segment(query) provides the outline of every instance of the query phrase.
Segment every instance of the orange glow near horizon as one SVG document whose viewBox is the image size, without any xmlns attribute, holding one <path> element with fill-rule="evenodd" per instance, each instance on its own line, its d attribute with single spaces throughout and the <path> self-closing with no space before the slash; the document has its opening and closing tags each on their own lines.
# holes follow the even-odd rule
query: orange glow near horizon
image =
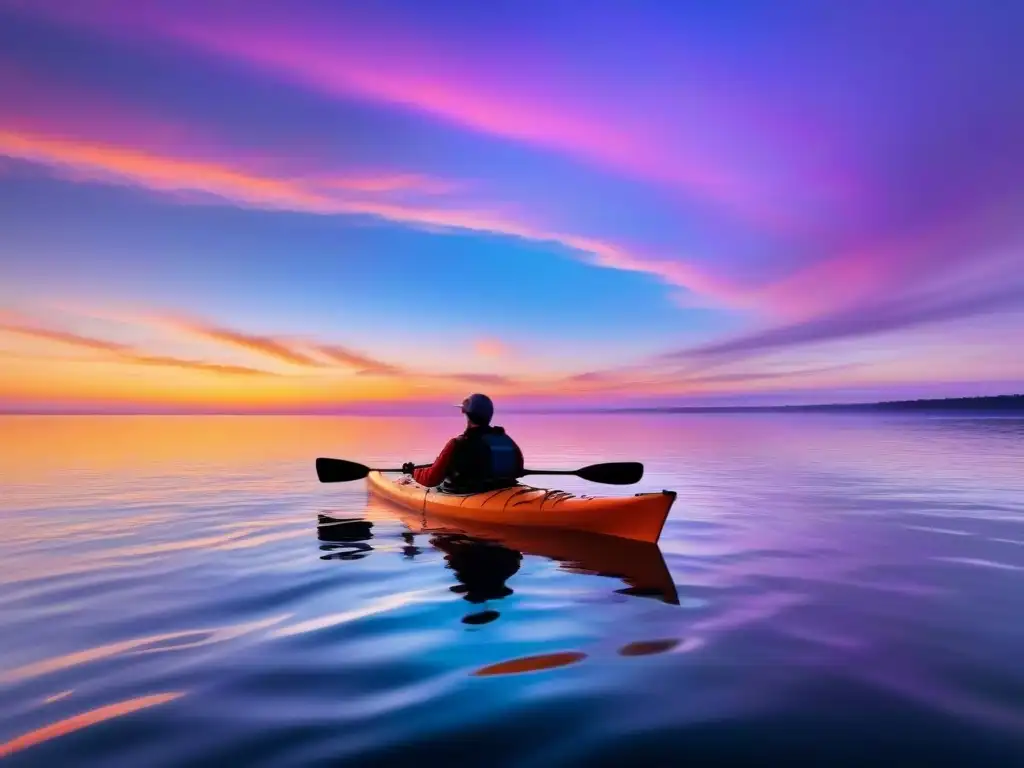
<svg viewBox="0 0 1024 768">
<path fill-rule="evenodd" d="M 43 321 L 44 313 L 0 312 L 0 349 L 5 372 L 0 382 L 0 411 L 165 412 L 169 411 L 270 413 L 330 411 L 337 408 L 456 402 L 469 391 L 486 391 L 504 404 L 542 400 L 589 405 L 614 404 L 624 398 L 771 394 L 779 391 L 795 394 L 852 386 L 898 386 L 927 372 L 936 380 L 967 381 L 964 370 L 948 357 L 873 357 L 870 367 L 857 362 L 836 364 L 814 357 L 761 356 L 756 365 L 725 360 L 694 367 L 691 361 L 649 359 L 634 365 L 575 373 L 540 372 L 531 359 L 500 338 L 482 336 L 466 342 L 466 355 L 489 367 L 489 373 L 407 366 L 394 357 L 384 359 L 331 341 L 294 334 L 257 333 L 179 314 L 136 309 L 136 314 L 61 308 L 64 325 Z M 970 374 L 988 373 L 997 381 L 1000 371 L 999 344 L 975 345 Z"/>
<path fill-rule="evenodd" d="M 325 404 L 450 399 L 479 381 L 498 393 L 511 391 L 511 384 L 499 376 L 415 371 L 337 346 L 304 344 L 197 323 L 180 323 L 176 328 L 203 340 L 222 357 L 244 354 L 249 365 L 239 365 L 216 359 L 187 359 L 167 354 L 164 349 L 136 349 L 124 344 L 15 318 L 18 322 L 0 323 L 0 349 L 6 350 L 5 374 L 0 384 L 0 403 L 38 402 L 69 403 L 102 409 L 104 404 L 134 404 L 145 407 L 175 406 L 252 408 L 293 407 L 311 403 Z M 318 355 L 314 358 L 308 350 L 314 347 Z"/>
</svg>

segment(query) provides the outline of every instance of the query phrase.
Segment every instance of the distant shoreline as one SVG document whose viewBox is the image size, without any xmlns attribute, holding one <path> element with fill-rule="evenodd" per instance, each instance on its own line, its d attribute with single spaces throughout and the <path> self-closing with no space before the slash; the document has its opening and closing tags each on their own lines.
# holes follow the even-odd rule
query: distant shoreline
<svg viewBox="0 0 1024 768">
<path fill-rule="evenodd" d="M 698 406 L 685 406 L 594 408 L 505 409 L 505 413 L 536 414 L 647 414 L 756 413 L 829 412 L 864 413 L 895 412 L 976 413 L 1024 413 L 1024 394 L 1008 395 L 907 400 L 841 404 Z M 217 416 L 392 416 L 430 416 L 435 414 L 374 414 L 339 408 L 335 410 L 297 411 L 234 411 L 228 410 L 156 411 L 104 411 L 85 409 L 73 410 L 0 410 L 0 415 L 67 416 Z"/>
<path fill-rule="evenodd" d="M 927 399 L 855 403 L 745 406 L 681 406 L 613 408 L 587 412 L 619 413 L 711 413 L 766 412 L 913 412 L 929 411 L 942 412 L 1024 412 L 1024 394 L 1009 395 Z"/>
</svg>

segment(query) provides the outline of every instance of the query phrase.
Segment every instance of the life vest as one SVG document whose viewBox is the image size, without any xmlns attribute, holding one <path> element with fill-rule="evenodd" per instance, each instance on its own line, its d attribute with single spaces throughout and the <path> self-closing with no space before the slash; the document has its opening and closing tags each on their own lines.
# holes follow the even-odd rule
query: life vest
<svg viewBox="0 0 1024 768">
<path fill-rule="evenodd" d="M 446 476 L 439 490 L 456 493 L 472 493 L 516 485 L 522 468 L 518 447 L 501 426 L 470 427 L 455 439 L 455 446 Z"/>
</svg>

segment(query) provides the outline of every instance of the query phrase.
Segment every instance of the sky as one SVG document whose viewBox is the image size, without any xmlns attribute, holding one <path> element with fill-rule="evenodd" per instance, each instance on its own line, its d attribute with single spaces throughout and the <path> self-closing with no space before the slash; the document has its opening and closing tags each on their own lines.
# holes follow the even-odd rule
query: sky
<svg viewBox="0 0 1024 768">
<path fill-rule="evenodd" d="M 1024 392 L 1024 49 L 1018 43 L 1024 5 L 993 0 L 719 3 L 603 0 L 546 2 L 235 0 L 0 0 L 0 411 L 369 411 L 448 404 L 481 390 L 505 407 L 833 402 Z"/>
</svg>

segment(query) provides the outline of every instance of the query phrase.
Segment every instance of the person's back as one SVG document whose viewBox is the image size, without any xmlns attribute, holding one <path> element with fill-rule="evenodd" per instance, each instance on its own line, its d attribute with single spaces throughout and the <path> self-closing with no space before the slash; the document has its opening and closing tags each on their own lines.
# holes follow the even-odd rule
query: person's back
<svg viewBox="0 0 1024 768">
<path fill-rule="evenodd" d="M 439 486 L 442 491 L 454 493 L 472 493 L 516 485 L 523 471 L 524 461 L 520 448 L 501 426 L 490 426 L 494 406 L 486 395 L 474 394 L 466 398 L 460 406 L 467 419 L 467 426 L 464 432 L 448 442 L 431 466 L 417 469 L 409 462 L 403 468 L 419 484 L 430 487 Z"/>
</svg>

